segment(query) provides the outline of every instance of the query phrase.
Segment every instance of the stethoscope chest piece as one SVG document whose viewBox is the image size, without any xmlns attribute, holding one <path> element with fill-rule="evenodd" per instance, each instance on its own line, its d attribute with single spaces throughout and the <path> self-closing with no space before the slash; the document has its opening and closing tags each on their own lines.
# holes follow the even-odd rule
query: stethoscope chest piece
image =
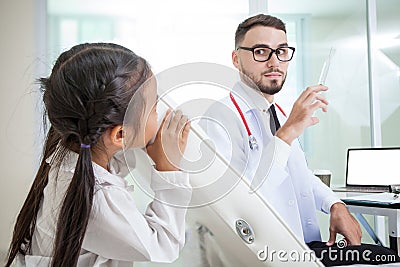
<svg viewBox="0 0 400 267">
<path fill-rule="evenodd" d="M 258 144 L 256 139 L 253 135 L 249 135 L 249 145 L 251 150 L 258 150 Z"/>
</svg>

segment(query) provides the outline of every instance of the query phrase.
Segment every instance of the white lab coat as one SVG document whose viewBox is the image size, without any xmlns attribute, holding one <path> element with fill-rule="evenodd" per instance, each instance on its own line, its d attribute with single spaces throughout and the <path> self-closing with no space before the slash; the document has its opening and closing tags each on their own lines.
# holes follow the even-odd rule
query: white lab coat
<svg viewBox="0 0 400 267">
<path fill-rule="evenodd" d="M 172 262 L 176 259 L 185 241 L 185 221 L 186 209 L 172 206 L 161 202 L 171 203 L 185 207 L 189 203 L 191 196 L 191 190 L 188 175 L 181 172 L 162 172 L 152 171 L 151 184 L 155 199 L 147 208 L 145 215 L 139 212 L 132 197 L 132 189 L 122 177 L 127 175 L 127 168 L 123 167 L 121 159 L 114 161 L 111 173 L 93 162 L 93 166 L 96 182 L 92 212 L 83 243 L 77 266 L 86 267 L 90 266 L 113 267 L 132 266 L 134 261 Z M 64 194 L 71 180 L 77 160 L 78 155 L 71 151 L 63 162 L 58 173 L 55 167 L 51 167 L 48 184 L 45 189 L 42 203 L 38 213 L 36 227 L 32 238 L 31 255 L 18 255 L 17 266 L 50 266 L 53 244 L 56 233 L 56 225 Z M 51 157 L 46 161 L 51 164 Z"/>
<path fill-rule="evenodd" d="M 259 93 L 240 82 L 234 86 L 233 94 L 244 115 L 252 134 L 256 138 L 259 149 L 254 151 L 249 148 L 248 134 L 239 113 L 228 96 L 212 106 L 205 115 L 211 119 L 204 119 L 200 124 L 208 135 L 214 142 L 217 150 L 230 162 L 231 166 L 238 170 L 246 179 L 252 183 L 252 188 L 258 191 L 272 206 L 281 216 L 298 238 L 307 242 L 321 240 L 321 237 L 316 214 L 316 209 L 329 214 L 331 205 L 340 201 L 333 191 L 320 181 L 308 168 L 304 153 L 297 138 L 290 146 L 280 139 L 271 135 L 268 110 L 270 103 Z M 276 108 L 279 120 L 282 126 L 287 118 Z M 268 226 L 272 232 L 274 226 Z"/>
</svg>

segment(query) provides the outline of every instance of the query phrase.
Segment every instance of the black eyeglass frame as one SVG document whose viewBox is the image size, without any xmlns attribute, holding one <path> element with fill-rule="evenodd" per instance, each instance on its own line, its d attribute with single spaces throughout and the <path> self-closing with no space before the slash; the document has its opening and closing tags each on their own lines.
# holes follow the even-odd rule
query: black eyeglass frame
<svg viewBox="0 0 400 267">
<path fill-rule="evenodd" d="M 288 62 L 292 60 L 295 52 L 295 49 L 296 48 L 287 46 L 279 47 L 277 49 L 273 49 L 269 47 L 263 46 L 250 47 L 246 47 L 238 46 L 236 50 L 242 49 L 244 50 L 251 51 L 253 56 L 253 59 L 257 62 L 264 62 L 268 61 L 271 57 L 274 52 L 278 60 L 282 62 Z M 264 48 L 272 50 L 266 60 L 257 60 L 255 57 L 254 50 L 258 49 L 260 48 Z M 281 60 L 277 52 L 281 49 L 284 49 L 282 48 L 287 48 L 291 50 L 292 50 L 292 54 L 289 60 Z"/>
</svg>

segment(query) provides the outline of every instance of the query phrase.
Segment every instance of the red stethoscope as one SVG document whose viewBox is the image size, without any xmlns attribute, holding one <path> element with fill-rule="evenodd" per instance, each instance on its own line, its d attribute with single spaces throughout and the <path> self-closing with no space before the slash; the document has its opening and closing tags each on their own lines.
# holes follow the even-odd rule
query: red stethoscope
<svg viewBox="0 0 400 267">
<path fill-rule="evenodd" d="M 230 98 L 232 102 L 236 108 L 239 114 L 246 129 L 248 136 L 249 142 L 249 146 L 251 150 L 257 150 L 258 148 L 258 144 L 256 139 L 252 134 L 249 127 L 247 122 L 245 118 L 241 109 L 237 103 L 232 93 L 230 93 Z M 275 102 L 275 105 L 286 118 L 286 115 L 282 108 L 277 104 Z"/>
</svg>

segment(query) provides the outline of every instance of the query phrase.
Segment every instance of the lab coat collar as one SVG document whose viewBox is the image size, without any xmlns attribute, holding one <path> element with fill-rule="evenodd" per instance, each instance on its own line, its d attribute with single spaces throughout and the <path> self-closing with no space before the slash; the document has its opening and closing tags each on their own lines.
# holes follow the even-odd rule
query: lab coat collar
<svg viewBox="0 0 400 267">
<path fill-rule="evenodd" d="M 242 104 L 240 107 L 242 111 L 248 113 L 246 112 L 254 110 L 256 109 L 260 111 L 264 111 L 268 110 L 270 106 L 275 103 L 269 103 L 267 99 L 265 98 L 261 92 L 256 90 L 257 89 L 252 88 L 245 84 L 241 81 L 240 81 L 235 84 L 235 85 L 233 89 L 233 94 L 238 95 L 241 100 Z"/>
<path fill-rule="evenodd" d="M 127 186 L 126 182 L 123 178 L 119 176 L 117 172 L 120 168 L 118 165 L 121 161 L 111 161 L 114 163 L 110 167 L 110 172 L 99 165 L 92 161 L 93 170 L 96 181 L 96 183 L 101 184 L 109 184 L 119 186 Z M 66 154 L 60 166 L 60 171 L 75 173 L 75 169 L 78 159 L 79 155 L 74 152 L 69 150 Z M 59 146 L 52 155 L 46 159 L 46 164 L 47 162 L 51 166 L 55 164 L 54 159 L 56 154 L 59 150 Z"/>
</svg>

